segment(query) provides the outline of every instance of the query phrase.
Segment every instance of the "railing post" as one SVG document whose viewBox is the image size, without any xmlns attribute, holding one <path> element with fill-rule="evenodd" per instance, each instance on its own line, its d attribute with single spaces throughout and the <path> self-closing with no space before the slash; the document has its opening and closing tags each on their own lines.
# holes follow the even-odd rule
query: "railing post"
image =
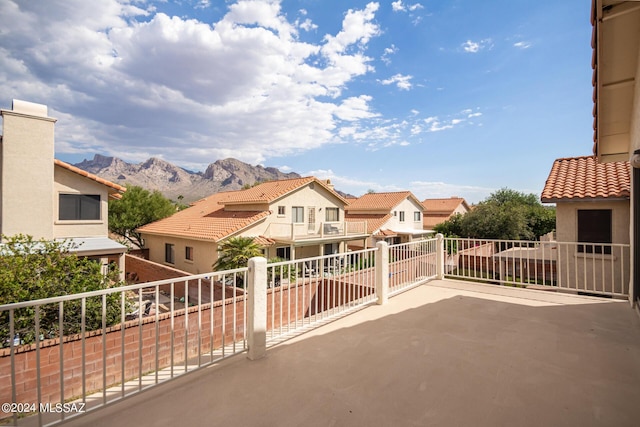
<svg viewBox="0 0 640 427">
<path fill-rule="evenodd" d="M 376 292 L 378 297 L 377 304 L 380 305 L 386 304 L 388 300 L 389 280 L 389 251 L 387 242 L 384 241 L 380 241 L 376 244 L 377 250 L 375 258 L 375 282 Z"/>
<path fill-rule="evenodd" d="M 266 353 L 267 306 L 267 260 L 262 257 L 255 257 L 248 260 L 248 306 L 247 321 L 248 359 L 255 360 L 264 357 Z"/>
<path fill-rule="evenodd" d="M 444 270 L 446 255 L 444 242 L 444 238 L 443 234 L 439 233 L 436 236 L 436 279 L 440 280 L 444 279 Z"/>
</svg>

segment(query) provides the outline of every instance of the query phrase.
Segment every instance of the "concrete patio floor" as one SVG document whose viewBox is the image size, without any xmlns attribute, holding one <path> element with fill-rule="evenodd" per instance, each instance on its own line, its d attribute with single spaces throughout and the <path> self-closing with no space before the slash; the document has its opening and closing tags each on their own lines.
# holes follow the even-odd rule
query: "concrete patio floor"
<svg viewBox="0 0 640 427">
<path fill-rule="evenodd" d="M 390 299 L 386 306 L 372 306 L 269 349 L 265 358 L 251 362 L 242 354 L 117 403 L 71 420 L 66 426 L 427 426 L 640 426 L 640 317 L 624 302 L 446 280 L 430 282 Z"/>
</svg>

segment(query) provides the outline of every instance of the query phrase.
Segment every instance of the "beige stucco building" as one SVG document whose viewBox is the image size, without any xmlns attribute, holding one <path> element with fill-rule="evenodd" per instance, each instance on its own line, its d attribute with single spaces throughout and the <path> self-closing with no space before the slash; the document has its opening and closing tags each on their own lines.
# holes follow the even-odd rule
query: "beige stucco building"
<svg viewBox="0 0 640 427">
<path fill-rule="evenodd" d="M 110 197 L 117 197 L 124 192 L 124 188 L 54 158 L 54 128 L 56 119 L 48 117 L 47 106 L 14 99 L 11 110 L 0 110 L 3 121 L 3 132 L 0 141 L 0 233 L 6 237 L 19 234 L 28 235 L 38 239 L 71 241 L 75 246 L 74 252 L 100 261 L 105 267 L 110 262 L 116 262 L 124 275 L 124 255 L 126 247 L 108 238 L 108 201 Z"/>
<path fill-rule="evenodd" d="M 217 193 L 195 203 L 190 207 L 169 217 L 144 226 L 137 230 L 142 234 L 151 261 L 169 265 L 178 269 L 196 274 L 209 272 L 218 258 L 218 244 L 232 237 L 251 237 L 263 247 L 265 258 L 297 259 L 332 254 L 346 251 L 348 242 L 357 241 L 364 242 L 368 237 L 365 221 L 345 222 L 346 200 L 334 191 L 331 183 L 312 177 L 305 177 L 285 180 L 266 182 L 245 190 Z"/>
<path fill-rule="evenodd" d="M 556 242 L 550 246 L 550 252 L 557 264 L 558 279 L 566 287 L 580 279 L 585 289 L 604 290 L 613 283 L 628 283 L 629 252 L 627 246 L 630 241 L 629 229 L 630 213 L 630 166 L 628 161 L 603 163 L 599 163 L 593 155 L 579 157 L 557 159 L 553 165 L 541 197 L 542 203 L 556 203 Z M 622 293 L 621 287 L 612 291 Z"/>
<path fill-rule="evenodd" d="M 636 1 L 602 0 L 593 0 L 591 5 L 593 32 L 591 41 L 593 49 L 592 65 L 593 69 L 594 129 L 594 153 L 600 162 L 630 161 L 632 168 L 630 206 L 631 276 L 630 299 L 637 308 L 640 301 L 640 83 L 640 3 Z"/>
<path fill-rule="evenodd" d="M 434 226 L 448 220 L 455 215 L 459 214 L 462 215 L 469 212 L 470 208 L 465 199 L 459 197 L 453 196 L 449 198 L 426 199 L 422 201 L 424 209 L 423 226 L 424 230 L 433 230 Z"/>
<path fill-rule="evenodd" d="M 372 247 L 379 241 L 383 240 L 390 244 L 406 243 L 414 240 L 423 238 L 431 232 L 423 229 L 423 204 L 409 191 L 399 191 L 401 192 L 368 193 L 350 202 L 346 209 L 346 217 L 348 221 L 367 223 L 367 231 L 371 236 L 366 243 L 365 247 Z M 353 249 L 360 249 L 361 246 L 352 245 Z"/>
</svg>

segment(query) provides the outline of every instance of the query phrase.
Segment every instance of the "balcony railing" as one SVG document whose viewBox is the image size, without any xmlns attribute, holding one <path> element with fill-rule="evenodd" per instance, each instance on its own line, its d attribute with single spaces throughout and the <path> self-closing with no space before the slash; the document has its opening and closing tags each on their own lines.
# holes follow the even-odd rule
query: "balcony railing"
<svg viewBox="0 0 640 427">
<path fill-rule="evenodd" d="M 180 375 L 209 365 L 227 356 L 247 351 L 249 358 L 258 358 L 267 346 L 373 303 L 383 304 L 387 298 L 435 278 L 448 277 L 507 285 L 621 296 L 628 292 L 629 270 L 629 246 L 574 243 L 448 239 L 438 238 L 390 246 L 383 242 L 366 250 L 268 264 L 265 258 L 253 258 L 248 268 L 206 274 L 87 293 L 0 306 L 0 335 L 4 348 L 0 348 L 0 402 L 29 404 L 40 425 L 58 423 L 77 414 L 64 412 L 50 413 L 42 409 L 60 402 L 79 402 L 87 410 L 95 409 Z M 22 421 L 18 413 L 0 415 L 12 417 L 14 425 Z"/>
<path fill-rule="evenodd" d="M 47 410 L 52 405 L 72 401 L 76 403 L 72 408 L 86 411 L 129 396 L 182 374 L 211 364 L 223 358 L 246 350 L 246 292 L 233 284 L 246 283 L 247 268 L 122 287 L 0 306 L 0 403 L 28 404 L 17 411 L 0 413 L 0 418 L 13 417 L 14 426 L 20 421 L 19 416 L 27 412 L 38 412 L 38 425 L 56 423 L 79 413 Z"/>
<path fill-rule="evenodd" d="M 447 277 L 532 288 L 559 290 L 618 297 L 625 297 L 629 294 L 630 267 L 630 249 L 628 244 L 579 243 L 575 242 L 494 240 L 445 238 L 446 253 L 445 272 Z"/>
<path fill-rule="evenodd" d="M 282 239 L 292 241 L 310 239 L 358 236 L 366 235 L 367 226 L 365 221 L 345 221 L 341 222 L 326 222 L 310 224 L 304 223 L 271 223 L 264 236 L 276 239 Z"/>
</svg>

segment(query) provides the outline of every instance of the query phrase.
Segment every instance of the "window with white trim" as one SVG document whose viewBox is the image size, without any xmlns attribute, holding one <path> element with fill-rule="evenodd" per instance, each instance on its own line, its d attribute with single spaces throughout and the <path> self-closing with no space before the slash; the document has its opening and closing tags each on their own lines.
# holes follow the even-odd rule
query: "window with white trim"
<svg viewBox="0 0 640 427">
<path fill-rule="evenodd" d="M 337 222 L 340 220 L 339 217 L 339 208 L 332 207 L 328 207 L 325 211 L 325 218 L 326 222 Z"/>
<path fill-rule="evenodd" d="M 304 207 L 294 207 L 296 206 L 292 207 L 292 222 L 295 223 L 304 223 Z"/>
</svg>

